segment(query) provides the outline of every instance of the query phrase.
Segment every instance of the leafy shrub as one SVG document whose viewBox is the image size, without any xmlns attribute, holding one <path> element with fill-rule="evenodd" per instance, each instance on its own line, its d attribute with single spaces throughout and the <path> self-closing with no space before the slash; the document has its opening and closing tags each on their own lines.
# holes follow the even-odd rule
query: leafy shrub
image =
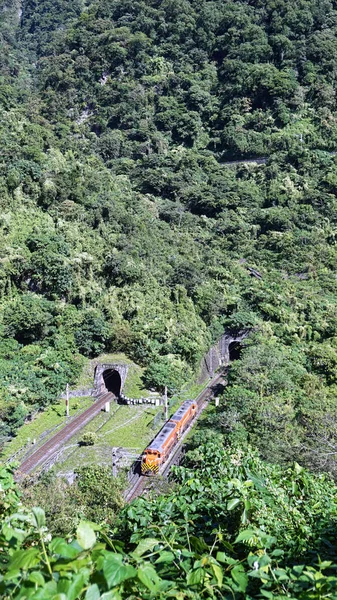
<svg viewBox="0 0 337 600">
<path fill-rule="evenodd" d="M 93 432 L 85 432 L 81 437 L 80 441 L 80 445 L 87 446 L 91 446 L 97 443 L 97 435 Z"/>
</svg>

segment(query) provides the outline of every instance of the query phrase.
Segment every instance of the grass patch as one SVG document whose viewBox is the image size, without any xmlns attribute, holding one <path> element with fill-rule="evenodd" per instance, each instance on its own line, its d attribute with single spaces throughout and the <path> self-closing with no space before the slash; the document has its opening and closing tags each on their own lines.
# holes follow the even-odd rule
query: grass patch
<svg viewBox="0 0 337 600">
<path fill-rule="evenodd" d="M 133 363 L 129 368 L 128 374 L 125 383 L 123 391 L 126 396 L 130 398 L 135 398 L 135 399 L 149 396 L 149 392 L 144 386 L 142 379 L 144 369 Z"/>
<path fill-rule="evenodd" d="M 101 412 L 79 432 L 71 439 L 72 443 L 79 441 L 85 432 L 96 432 L 98 439 L 98 444 L 104 444 L 113 447 L 122 446 L 126 448 L 142 450 L 145 446 L 152 438 L 161 425 L 159 422 L 155 430 L 151 427 L 153 420 L 160 407 L 138 406 L 119 406 L 115 404 L 111 404 L 111 412 L 107 413 Z"/>
<path fill-rule="evenodd" d="M 19 429 L 15 438 L 8 442 L 5 446 L 1 457 L 6 460 L 21 450 L 27 450 L 35 438 L 37 442 L 37 447 L 46 441 L 63 426 L 68 422 L 65 416 L 65 400 L 60 401 L 41 412 L 36 413 L 31 421 L 27 422 Z M 70 399 L 70 407 L 69 412 L 71 417 L 83 411 L 91 405 L 93 401 L 93 397 L 79 397 Z M 18 459 L 21 457 L 18 453 Z"/>
<path fill-rule="evenodd" d="M 54 468 L 58 474 L 74 471 L 80 467 L 96 465 L 109 466 L 111 467 L 112 463 L 112 454 L 111 447 L 97 444 L 93 446 L 79 446 L 74 449 L 69 449 L 68 453 L 63 455 L 60 460 Z"/>
<path fill-rule="evenodd" d="M 79 441 L 85 431 L 95 432 L 99 441 L 93 446 L 81 446 L 70 448 L 68 454 L 64 454 L 57 466 L 57 472 L 62 473 L 75 470 L 80 467 L 95 464 L 111 466 L 112 462 L 112 447 L 122 447 L 139 453 L 146 447 L 163 423 L 158 423 L 155 431 L 151 427 L 154 417 L 158 411 L 158 407 L 133 406 L 123 406 L 111 405 L 112 413 L 100 413 L 70 441 L 72 445 Z"/>
<path fill-rule="evenodd" d="M 122 406 L 118 412 L 115 419 L 109 420 L 99 432 L 99 439 L 112 446 L 123 446 L 121 447 L 136 449 L 142 451 L 155 434 L 155 432 L 151 427 L 153 420 L 159 409 L 158 407 L 130 406 Z M 157 429 L 159 429 L 159 423 Z"/>
</svg>

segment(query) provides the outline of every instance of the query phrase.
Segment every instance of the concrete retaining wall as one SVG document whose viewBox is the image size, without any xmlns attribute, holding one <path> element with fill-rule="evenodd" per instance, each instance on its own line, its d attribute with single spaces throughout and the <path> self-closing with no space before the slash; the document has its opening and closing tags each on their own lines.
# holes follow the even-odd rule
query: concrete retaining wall
<svg viewBox="0 0 337 600">
<path fill-rule="evenodd" d="M 69 391 L 69 398 L 81 397 L 88 396 L 93 396 L 95 391 L 94 388 L 88 388 L 84 389 L 81 389 L 77 390 Z M 66 393 L 64 393 L 61 395 L 61 399 L 66 399 Z"/>
<path fill-rule="evenodd" d="M 230 359 L 230 352 L 229 348 L 231 343 L 236 342 L 241 342 L 249 335 L 249 330 L 241 330 L 243 331 L 232 332 L 225 332 L 221 337 L 217 343 L 212 346 L 208 352 L 203 358 L 201 362 L 201 371 L 198 382 L 202 383 L 207 380 L 207 378 L 213 377 L 216 370 L 220 365 L 228 366 Z"/>
<path fill-rule="evenodd" d="M 124 364 L 112 364 L 98 364 L 95 371 L 94 384 L 94 395 L 99 397 L 99 395 L 107 392 L 103 377 L 104 371 L 109 370 L 114 370 L 118 372 L 120 376 L 121 380 L 121 386 L 120 391 L 122 392 L 124 386 L 128 371 L 128 365 Z"/>
</svg>

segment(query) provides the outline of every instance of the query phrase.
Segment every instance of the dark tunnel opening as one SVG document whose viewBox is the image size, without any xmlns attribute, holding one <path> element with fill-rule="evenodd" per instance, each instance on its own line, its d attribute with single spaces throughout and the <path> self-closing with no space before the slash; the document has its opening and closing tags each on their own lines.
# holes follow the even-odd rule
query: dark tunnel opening
<svg viewBox="0 0 337 600">
<path fill-rule="evenodd" d="M 117 397 L 119 397 L 121 389 L 121 378 L 119 372 L 115 370 L 111 369 L 108 369 L 103 372 L 103 379 L 107 390 L 112 393 Z"/>
<path fill-rule="evenodd" d="M 242 343 L 234 341 L 229 344 L 229 360 L 232 361 L 237 360 L 241 358 L 241 353 L 242 349 L 241 344 Z"/>
</svg>

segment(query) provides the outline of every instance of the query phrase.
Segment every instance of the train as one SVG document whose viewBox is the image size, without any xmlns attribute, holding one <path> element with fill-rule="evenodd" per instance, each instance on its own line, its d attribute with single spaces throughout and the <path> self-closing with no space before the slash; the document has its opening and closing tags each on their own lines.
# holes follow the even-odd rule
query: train
<svg viewBox="0 0 337 600">
<path fill-rule="evenodd" d="M 165 463 L 172 451 L 184 432 L 195 417 L 197 413 L 198 406 L 196 401 L 186 400 L 180 407 L 164 425 L 157 435 L 144 451 L 141 461 L 141 475 L 157 475 L 161 466 Z"/>
</svg>

